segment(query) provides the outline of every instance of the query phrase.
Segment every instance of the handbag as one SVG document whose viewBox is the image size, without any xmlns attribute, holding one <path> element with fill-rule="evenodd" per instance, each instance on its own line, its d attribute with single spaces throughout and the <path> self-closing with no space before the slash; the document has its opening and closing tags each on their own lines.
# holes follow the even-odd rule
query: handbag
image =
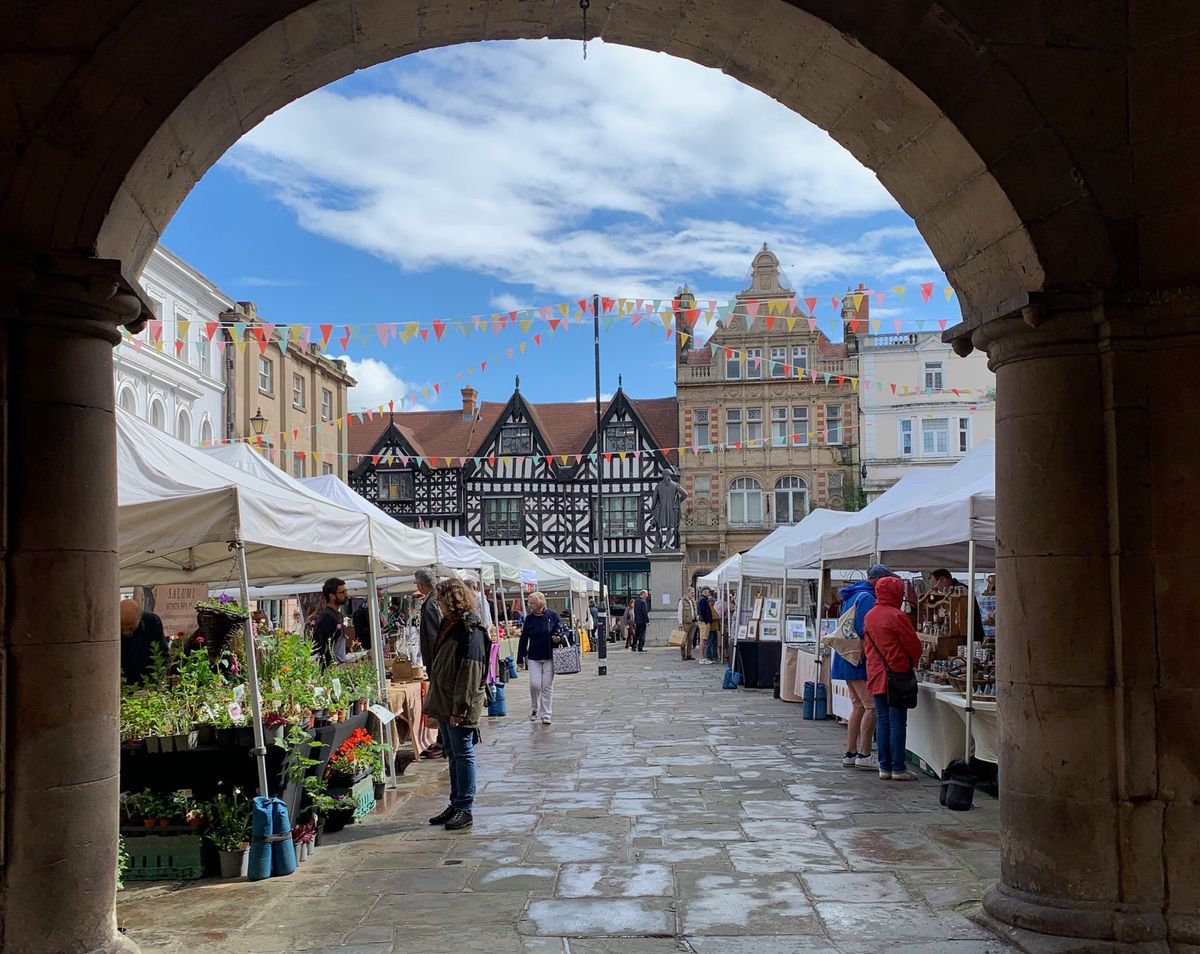
<svg viewBox="0 0 1200 954">
<path fill-rule="evenodd" d="M 886 701 L 889 707 L 901 709 L 913 709 L 917 707 L 919 694 L 916 675 L 912 670 L 902 673 L 895 672 L 888 667 L 885 658 L 872 637 L 866 634 L 879 655 L 887 676 L 886 687 Z"/>
<path fill-rule="evenodd" d="M 578 674 L 582 669 L 580 649 L 578 645 L 569 642 L 564 645 L 553 648 L 552 653 L 552 667 L 555 675 Z"/>
</svg>

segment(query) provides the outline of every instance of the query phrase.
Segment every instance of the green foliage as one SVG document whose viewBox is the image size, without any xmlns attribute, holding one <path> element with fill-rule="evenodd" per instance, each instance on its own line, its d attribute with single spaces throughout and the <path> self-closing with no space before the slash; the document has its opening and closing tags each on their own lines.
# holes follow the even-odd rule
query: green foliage
<svg viewBox="0 0 1200 954">
<path fill-rule="evenodd" d="M 119 835 L 118 840 L 117 865 L 117 890 L 123 890 L 124 886 L 123 881 L 123 876 L 129 865 L 130 857 L 123 837 Z"/>
<path fill-rule="evenodd" d="M 236 850 L 246 842 L 249 836 L 252 806 L 250 802 L 242 796 L 240 789 L 234 789 L 231 794 L 219 793 L 211 804 L 210 821 L 204 837 L 219 850 L 230 851 Z"/>
</svg>

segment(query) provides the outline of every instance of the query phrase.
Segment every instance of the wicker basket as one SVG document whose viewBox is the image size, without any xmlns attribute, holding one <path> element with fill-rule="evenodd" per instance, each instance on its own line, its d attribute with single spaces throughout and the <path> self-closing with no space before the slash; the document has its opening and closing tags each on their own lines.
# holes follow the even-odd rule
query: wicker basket
<svg viewBox="0 0 1200 954">
<path fill-rule="evenodd" d="M 199 635 L 204 639 L 210 660 L 215 663 L 229 646 L 233 636 L 237 632 L 245 625 L 246 617 L 242 615 L 206 607 L 197 609 L 197 619 Z"/>
</svg>

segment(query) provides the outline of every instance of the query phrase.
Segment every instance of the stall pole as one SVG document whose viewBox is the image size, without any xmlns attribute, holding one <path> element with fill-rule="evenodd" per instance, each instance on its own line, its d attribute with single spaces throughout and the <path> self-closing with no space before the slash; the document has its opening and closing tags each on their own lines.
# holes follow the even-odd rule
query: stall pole
<svg viewBox="0 0 1200 954">
<path fill-rule="evenodd" d="M 605 544 L 603 520 L 603 464 L 601 391 L 599 295 L 593 296 L 595 403 L 596 432 L 595 439 L 596 490 L 595 541 L 597 564 L 597 575 L 600 585 L 600 593 L 602 598 L 605 590 Z M 599 642 L 597 649 L 597 675 L 602 676 L 607 675 L 607 638 Z"/>
<path fill-rule="evenodd" d="M 388 703 L 387 682 L 384 661 L 382 630 L 379 612 L 376 575 L 374 569 L 370 567 L 366 574 L 366 582 L 368 593 L 368 616 L 378 685 L 377 689 L 381 704 L 386 707 Z M 385 760 L 386 783 L 388 788 L 395 788 L 397 784 L 394 772 L 394 762 L 391 723 L 385 723 L 381 722 L 383 738 L 382 742 L 388 754 Z"/>
<path fill-rule="evenodd" d="M 259 788 L 259 794 L 265 797 L 270 796 L 266 765 L 266 749 L 265 744 L 253 622 L 249 614 L 249 581 L 244 546 L 239 536 L 231 545 L 236 551 L 236 556 L 241 594 L 241 604 L 247 613 L 243 629 L 246 649 L 247 681 L 250 698 L 254 747 L 252 754 L 256 760 Z"/>
<path fill-rule="evenodd" d="M 820 659 L 820 652 L 822 645 L 822 624 L 824 609 L 824 581 L 825 573 L 823 559 L 818 564 L 818 577 L 816 606 L 814 610 L 814 619 L 816 638 L 818 650 L 818 662 Z"/>
<path fill-rule="evenodd" d="M 974 595 L 976 566 L 976 542 L 972 539 L 968 544 L 968 588 L 966 613 L 967 617 L 967 647 L 965 705 L 966 738 L 965 745 L 965 755 L 967 760 L 971 759 L 972 748 L 973 682 L 975 629 Z"/>
</svg>

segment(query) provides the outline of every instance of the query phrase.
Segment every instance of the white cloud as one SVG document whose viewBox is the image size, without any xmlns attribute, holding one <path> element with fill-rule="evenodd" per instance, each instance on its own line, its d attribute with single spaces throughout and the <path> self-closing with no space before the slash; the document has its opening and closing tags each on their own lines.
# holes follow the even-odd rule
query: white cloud
<svg viewBox="0 0 1200 954">
<path fill-rule="evenodd" d="M 606 405 L 613 397 L 613 392 L 605 392 L 601 391 L 601 400 L 602 406 Z M 595 396 L 593 392 L 592 394 L 586 397 L 576 399 L 575 403 L 595 403 Z"/>
<path fill-rule="evenodd" d="M 535 306 L 529 302 L 526 302 L 509 293 L 499 293 L 492 295 L 489 301 L 489 307 L 499 312 L 523 311 Z"/>
<path fill-rule="evenodd" d="M 232 284 L 250 287 L 296 287 L 305 286 L 307 282 L 297 279 L 282 279 L 259 276 L 244 276 L 235 280 Z"/>
<path fill-rule="evenodd" d="M 778 103 L 717 71 L 657 53 L 595 43 L 583 64 L 576 43 L 543 41 L 467 45 L 420 53 L 372 74 L 381 84 L 369 93 L 322 89 L 280 110 L 247 135 L 224 160 L 273 192 L 309 231 L 369 252 L 412 272 L 455 265 L 545 294 L 574 295 L 594 291 L 650 297 L 695 275 L 743 286 L 750 252 L 768 240 L 797 284 L 839 276 L 879 274 L 889 261 L 931 259 L 914 226 L 876 230 L 845 244 L 813 238 L 835 222 L 898 209 L 874 176 L 824 133 Z M 749 221 L 733 221 L 724 212 L 733 206 Z M 697 210 L 719 210 L 711 219 Z"/>
<path fill-rule="evenodd" d="M 423 405 L 408 404 L 407 399 L 415 386 L 401 378 L 384 362 L 374 358 L 357 359 L 346 357 L 347 370 L 358 383 L 348 391 L 348 405 L 353 412 L 362 409 L 374 409 L 382 405 L 386 407 L 389 401 L 396 401 L 396 409 L 400 410 L 400 398 L 405 399 L 405 410 L 423 410 Z"/>
</svg>

